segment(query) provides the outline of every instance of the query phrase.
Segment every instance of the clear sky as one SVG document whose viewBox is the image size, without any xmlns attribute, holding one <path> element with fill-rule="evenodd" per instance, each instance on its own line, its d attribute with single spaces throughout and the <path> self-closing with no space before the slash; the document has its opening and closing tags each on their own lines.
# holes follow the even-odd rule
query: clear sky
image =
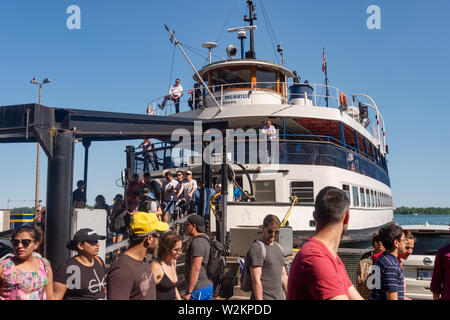
<svg viewBox="0 0 450 320">
<path fill-rule="evenodd" d="M 265 0 L 263 3 L 278 41 L 283 45 L 287 68 L 295 69 L 302 78 L 314 83 L 323 83 L 322 48 L 326 48 L 330 84 L 348 93 L 365 93 L 374 98 L 384 117 L 389 148 L 388 162 L 395 206 L 450 206 L 448 159 L 450 155 L 450 114 L 449 93 L 450 55 L 449 28 L 450 0 L 421 1 L 403 0 L 392 1 L 366 0 L 333 1 Z M 202 53 L 203 57 L 188 51 L 189 56 L 197 67 L 205 65 L 207 53 L 200 45 L 207 41 L 219 42 L 214 54 L 220 57 L 226 56 L 225 49 L 228 44 L 240 45 L 235 34 L 229 34 L 223 28 L 243 26 L 242 16 L 247 13 L 245 0 L 148 1 L 90 0 L 27 1 L 23 0 L 1 0 L 0 5 L 0 106 L 38 102 L 38 86 L 29 83 L 34 76 L 39 81 L 48 76 L 53 82 L 44 85 L 42 103 L 47 106 L 135 113 L 144 113 L 147 102 L 166 94 L 171 79 L 180 78 L 185 89 L 193 86 L 192 71 L 177 48 L 171 75 L 173 49 L 163 23 L 175 30 L 177 39 Z M 0 144 L 0 208 L 6 208 L 9 200 L 34 200 L 36 151 L 36 144 Z M 115 194 L 123 191 L 115 184 L 125 166 L 125 146 L 140 141 L 94 142 L 90 148 L 88 204 L 93 204 L 96 194 L 103 194 L 110 204 Z M 258 58 L 276 61 L 259 0 L 255 0 L 257 14 L 256 53 Z M 81 30 L 68 30 L 66 22 L 71 15 L 65 11 L 71 5 L 78 5 L 81 10 Z M 370 15 L 366 11 L 370 5 L 378 5 L 381 10 L 381 29 L 370 30 L 366 25 Z M 75 148 L 74 185 L 83 175 L 84 149 L 79 142 Z M 41 152 L 40 198 L 45 202 L 47 167 L 46 155 Z M 9 202 L 10 207 L 33 206 L 32 202 Z"/>
</svg>

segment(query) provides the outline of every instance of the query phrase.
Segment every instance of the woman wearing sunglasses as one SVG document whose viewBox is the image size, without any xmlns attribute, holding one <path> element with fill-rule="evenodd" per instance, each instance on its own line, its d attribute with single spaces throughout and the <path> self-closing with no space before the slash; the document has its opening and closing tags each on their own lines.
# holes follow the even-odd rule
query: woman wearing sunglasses
<svg viewBox="0 0 450 320">
<path fill-rule="evenodd" d="M 41 300 L 52 299 L 53 293 L 53 275 L 50 263 L 47 259 L 33 255 L 33 251 L 37 250 L 40 239 L 40 234 L 34 226 L 23 225 L 18 227 L 12 232 L 11 241 L 13 248 L 13 255 L 8 257 L 0 262 L 0 300 Z"/>
<path fill-rule="evenodd" d="M 103 240 L 107 237 L 97 235 L 94 230 L 86 228 L 76 232 L 73 239 L 68 242 L 66 246 L 69 250 L 74 250 L 78 254 L 68 260 L 56 270 L 54 278 L 54 300 L 106 300 L 106 295 L 105 291 L 106 285 L 104 263 L 97 255 L 99 250 L 99 240 Z"/>
<path fill-rule="evenodd" d="M 179 257 L 182 251 L 182 239 L 173 232 L 168 232 L 163 234 L 158 246 L 157 259 L 151 263 L 151 269 L 155 278 L 156 290 L 156 300 L 181 300 L 181 297 L 176 286 L 178 281 L 176 269 L 176 261 Z"/>
</svg>

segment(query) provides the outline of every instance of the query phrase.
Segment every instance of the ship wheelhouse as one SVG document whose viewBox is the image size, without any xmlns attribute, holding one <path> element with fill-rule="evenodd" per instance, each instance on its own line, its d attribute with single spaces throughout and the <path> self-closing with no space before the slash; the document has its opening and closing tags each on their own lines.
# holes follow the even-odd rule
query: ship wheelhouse
<svg viewBox="0 0 450 320">
<path fill-rule="evenodd" d="M 286 84 L 289 77 L 294 77 L 290 71 L 279 65 L 262 60 L 250 59 L 234 59 L 213 63 L 208 65 L 199 71 L 200 75 L 207 84 L 215 99 L 223 105 L 236 104 L 281 104 L 286 102 L 288 96 Z M 208 94 L 205 99 L 206 105 L 213 105 L 212 97 Z M 197 75 L 194 75 L 194 80 L 199 81 Z"/>
</svg>

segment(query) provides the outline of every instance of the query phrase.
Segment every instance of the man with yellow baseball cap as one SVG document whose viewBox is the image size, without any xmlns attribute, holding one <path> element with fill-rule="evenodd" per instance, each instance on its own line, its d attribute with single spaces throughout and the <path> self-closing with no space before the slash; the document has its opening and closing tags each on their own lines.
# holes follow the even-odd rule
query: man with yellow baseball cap
<svg viewBox="0 0 450 320">
<path fill-rule="evenodd" d="M 130 246 L 113 264 L 107 276 L 107 300 L 156 300 L 156 292 L 154 278 L 150 268 L 150 264 L 144 260 L 147 253 L 153 253 L 157 245 L 160 232 L 166 232 L 169 228 L 168 224 L 159 220 L 155 213 L 138 212 L 133 215 L 129 226 L 130 242 Z"/>
</svg>

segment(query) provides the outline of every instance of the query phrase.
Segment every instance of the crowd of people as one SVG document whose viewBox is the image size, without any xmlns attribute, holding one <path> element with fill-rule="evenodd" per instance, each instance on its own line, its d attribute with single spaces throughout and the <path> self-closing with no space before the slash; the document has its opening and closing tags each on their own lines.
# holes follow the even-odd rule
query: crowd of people
<svg viewBox="0 0 450 320">
<path fill-rule="evenodd" d="M 178 290 L 179 282 L 176 267 L 177 260 L 183 251 L 182 239 L 171 230 L 152 204 L 164 201 L 166 208 L 175 201 L 171 196 L 194 195 L 194 180 L 187 178 L 184 185 L 177 190 L 169 173 L 165 185 L 169 198 L 149 194 L 157 191 L 150 175 L 146 175 L 143 184 L 135 179 L 143 198 L 129 218 L 126 228 L 130 240 L 129 247 L 112 264 L 110 270 L 106 273 L 104 261 L 98 257 L 99 241 L 106 238 L 89 229 L 78 230 L 66 246 L 68 250 L 76 251 L 75 255 L 53 271 L 51 263 L 36 252 L 42 240 L 42 233 L 33 225 L 19 226 L 11 235 L 13 253 L 3 258 L 0 263 L 0 300 L 25 299 L 53 299 L 164 300 L 212 300 L 214 286 L 209 267 L 212 258 L 213 246 L 206 232 L 204 217 L 198 214 L 189 215 L 184 225 L 186 234 L 191 240 L 185 252 L 185 291 L 183 296 Z M 407 300 L 401 261 L 406 260 L 413 251 L 416 240 L 411 233 L 394 224 L 382 227 L 372 239 L 374 249 L 362 255 L 356 287 L 350 281 L 344 265 L 337 253 L 342 236 L 346 233 L 350 219 L 349 208 L 350 203 L 343 191 L 334 187 L 325 187 L 316 197 L 314 215 L 317 230 L 302 246 L 292 262 L 288 274 L 282 246 L 275 241 L 282 225 L 276 215 L 267 215 L 262 222 L 261 237 L 251 244 L 247 253 L 241 276 L 241 286 L 244 291 L 251 291 L 251 299 L 260 300 L 364 300 Z M 437 251 L 431 287 L 435 299 L 450 300 L 450 243 Z M 122 198 L 117 196 L 111 210 L 111 216 L 120 210 Z M 132 202 L 141 195 L 131 188 L 126 194 L 126 198 Z M 105 206 L 103 199 L 98 196 L 98 206 Z M 120 232 L 116 232 L 114 236 L 119 237 Z"/>
</svg>

